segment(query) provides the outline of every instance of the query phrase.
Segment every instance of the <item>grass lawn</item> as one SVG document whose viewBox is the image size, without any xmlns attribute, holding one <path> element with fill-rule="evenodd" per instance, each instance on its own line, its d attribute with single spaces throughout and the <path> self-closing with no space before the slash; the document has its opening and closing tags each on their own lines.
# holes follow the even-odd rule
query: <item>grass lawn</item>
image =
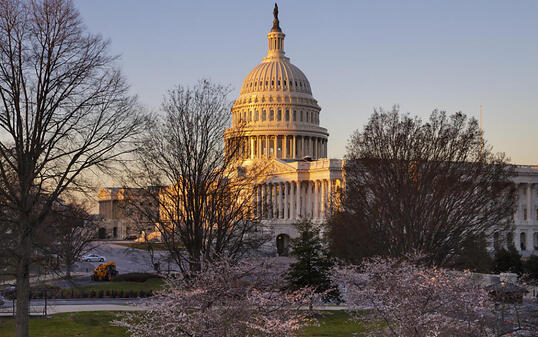
<svg viewBox="0 0 538 337">
<path fill-rule="evenodd" d="M 144 282 L 128 282 L 124 281 L 114 282 L 104 281 L 99 284 L 84 287 L 80 287 L 74 288 L 80 291 L 90 292 L 93 290 L 97 292 L 101 290 L 105 291 L 110 290 L 114 290 L 118 291 L 123 290 L 124 292 L 133 290 L 138 292 L 141 290 L 147 291 L 152 290 L 152 291 L 159 290 L 164 283 L 164 280 L 159 278 L 153 278 L 147 280 Z"/>
<path fill-rule="evenodd" d="M 74 336 L 81 337 L 127 337 L 128 335 L 123 328 L 111 326 L 110 322 L 116 318 L 117 312 L 89 312 L 67 313 L 53 315 L 51 318 L 32 318 L 30 321 L 30 337 L 70 337 Z M 0 336 L 7 337 L 15 336 L 15 322 L 13 318 L 0 318 Z"/>
<path fill-rule="evenodd" d="M 30 322 L 30 337 L 69 337 L 73 336 L 82 337 L 129 337 L 123 328 L 112 326 L 110 322 L 116 318 L 117 312 L 98 312 L 86 312 L 55 314 L 49 318 L 32 318 Z M 368 324 L 355 323 L 348 320 L 348 316 L 345 312 L 337 311 L 332 312 L 326 312 L 320 319 L 320 327 L 313 326 L 305 328 L 301 337 L 346 337 L 365 336 L 368 328 Z M 0 336 L 6 337 L 15 336 L 15 321 L 11 318 L 0 318 Z"/>
<path fill-rule="evenodd" d="M 343 311 L 332 311 L 328 312 L 324 312 L 322 316 L 318 318 L 319 326 L 309 326 L 304 329 L 301 337 L 351 337 L 366 336 L 369 331 L 368 324 L 354 321 L 350 321 L 347 313 Z"/>
</svg>

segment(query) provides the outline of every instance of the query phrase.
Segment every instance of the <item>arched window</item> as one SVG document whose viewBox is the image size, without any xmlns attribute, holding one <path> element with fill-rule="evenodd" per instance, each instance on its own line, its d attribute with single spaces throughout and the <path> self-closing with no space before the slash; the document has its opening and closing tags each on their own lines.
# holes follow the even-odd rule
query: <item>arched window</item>
<svg viewBox="0 0 538 337">
<path fill-rule="evenodd" d="M 296 119 L 296 110 L 293 110 L 292 113 L 293 120 L 295 123 Z"/>
<path fill-rule="evenodd" d="M 264 110 L 262 110 L 262 121 L 265 121 L 266 119 L 266 111 Z"/>
<path fill-rule="evenodd" d="M 304 118 L 303 119 L 304 115 L 303 117 L 303 111 L 301 111 L 300 114 L 300 120 L 298 121 L 303 122 Z"/>
<path fill-rule="evenodd" d="M 274 120 L 274 111 L 271 109 L 269 113 L 269 120 L 272 121 Z"/>
<path fill-rule="evenodd" d="M 282 116 L 281 109 L 278 109 L 277 114 L 277 121 L 281 121 L 282 120 Z"/>
<path fill-rule="evenodd" d="M 525 251 L 527 247 L 526 242 L 526 234 L 525 232 L 521 232 L 520 235 L 520 245 L 521 251 Z"/>
<path fill-rule="evenodd" d="M 256 109 L 255 114 L 255 120 L 256 122 L 259 121 L 259 113 Z"/>
<path fill-rule="evenodd" d="M 286 109 L 285 116 L 285 121 L 289 122 L 288 121 L 290 120 L 290 116 L 289 111 L 290 110 Z"/>
<path fill-rule="evenodd" d="M 252 111 L 249 111 L 249 122 L 252 122 Z"/>
</svg>

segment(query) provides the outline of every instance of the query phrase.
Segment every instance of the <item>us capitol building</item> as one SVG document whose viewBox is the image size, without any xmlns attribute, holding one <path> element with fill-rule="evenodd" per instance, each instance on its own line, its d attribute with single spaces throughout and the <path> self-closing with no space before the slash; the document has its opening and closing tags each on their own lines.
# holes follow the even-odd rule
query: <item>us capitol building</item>
<svg viewBox="0 0 538 337">
<path fill-rule="evenodd" d="M 300 219 L 311 219 L 315 222 L 321 222 L 331 211 L 333 197 L 345 188 L 343 160 L 328 158 L 328 131 L 319 125 L 321 108 L 312 94 L 310 83 L 304 73 L 285 56 L 284 45 L 285 35 L 279 26 L 278 9 L 275 5 L 273 27 L 267 35 L 268 43 L 267 56 L 246 77 L 241 87 L 240 94 L 232 107 L 233 125 L 224 135 L 225 142 L 233 137 L 233 128 L 239 125 L 245 126 L 245 167 L 257 160 L 270 160 L 270 171 L 253 187 L 255 192 L 256 215 L 271 226 L 278 253 L 286 253 L 289 238 L 296 235 L 293 224 Z M 538 253 L 538 166 L 517 166 L 514 181 L 518 187 L 518 206 L 514 216 L 515 228 L 513 239 L 517 249 L 525 256 Z M 121 202 L 122 191 L 115 188 L 103 188 L 99 193 L 100 214 L 107 228 L 101 229 L 106 233 L 119 233 L 114 237 L 123 238 L 129 235 L 119 216 L 115 218 L 114 203 Z"/>
</svg>

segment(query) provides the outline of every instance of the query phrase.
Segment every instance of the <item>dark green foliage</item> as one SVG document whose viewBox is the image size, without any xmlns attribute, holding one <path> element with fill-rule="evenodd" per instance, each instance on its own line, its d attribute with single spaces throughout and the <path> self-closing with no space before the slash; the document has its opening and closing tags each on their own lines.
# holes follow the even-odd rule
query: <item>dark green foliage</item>
<svg viewBox="0 0 538 337">
<path fill-rule="evenodd" d="M 529 257 L 529 259 L 524 263 L 525 272 L 530 280 L 533 282 L 538 282 L 538 256 L 534 255 L 533 255 Z"/>
<path fill-rule="evenodd" d="M 488 247 L 486 239 L 484 235 L 483 235 L 477 239 L 471 238 L 467 238 L 463 243 L 460 251 L 453 258 L 449 266 L 459 270 L 468 270 L 481 273 L 491 273 L 493 265 L 493 260 L 488 251 Z"/>
<path fill-rule="evenodd" d="M 159 275 L 151 273 L 129 273 L 125 274 L 121 274 L 113 281 L 118 282 L 145 282 L 149 279 L 162 279 L 163 277 Z"/>
<path fill-rule="evenodd" d="M 495 255 L 493 265 L 493 269 L 495 273 L 510 272 L 520 274 L 522 273 L 523 269 L 521 258 L 521 256 L 515 247 L 513 243 L 508 243 L 508 250 L 503 247 L 498 247 L 495 252 Z"/>
<path fill-rule="evenodd" d="M 319 293 L 327 292 L 323 300 L 340 302 L 340 295 L 337 287 L 332 284 L 330 278 L 331 269 L 334 265 L 334 260 L 330 255 L 328 250 L 323 243 L 320 234 L 320 229 L 318 228 L 307 219 L 295 225 L 300 235 L 296 238 L 291 240 L 290 245 L 292 249 L 291 255 L 297 258 L 297 262 L 291 264 L 290 268 L 286 276 L 289 290 L 295 290 L 307 287 L 313 287 Z"/>
</svg>

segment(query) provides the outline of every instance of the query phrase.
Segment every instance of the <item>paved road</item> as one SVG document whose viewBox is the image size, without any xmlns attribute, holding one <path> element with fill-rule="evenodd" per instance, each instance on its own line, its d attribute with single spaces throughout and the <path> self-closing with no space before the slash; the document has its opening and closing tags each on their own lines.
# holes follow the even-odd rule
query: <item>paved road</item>
<svg viewBox="0 0 538 337">
<path fill-rule="evenodd" d="M 101 241 L 95 243 L 94 247 L 89 252 L 105 257 L 106 262 L 113 261 L 116 263 L 117 269 L 120 273 L 145 272 L 153 272 L 154 268 L 149 253 L 145 250 L 122 246 L 117 243 L 128 243 L 128 241 L 122 241 L 118 242 L 114 241 Z M 74 266 L 74 272 L 86 272 L 90 274 L 92 270 L 100 264 L 100 262 L 77 262 Z M 157 250 L 154 252 L 155 258 L 155 262 L 159 262 L 162 270 L 168 270 L 167 251 Z M 171 263 L 170 270 L 178 270 L 174 263 Z"/>
</svg>

